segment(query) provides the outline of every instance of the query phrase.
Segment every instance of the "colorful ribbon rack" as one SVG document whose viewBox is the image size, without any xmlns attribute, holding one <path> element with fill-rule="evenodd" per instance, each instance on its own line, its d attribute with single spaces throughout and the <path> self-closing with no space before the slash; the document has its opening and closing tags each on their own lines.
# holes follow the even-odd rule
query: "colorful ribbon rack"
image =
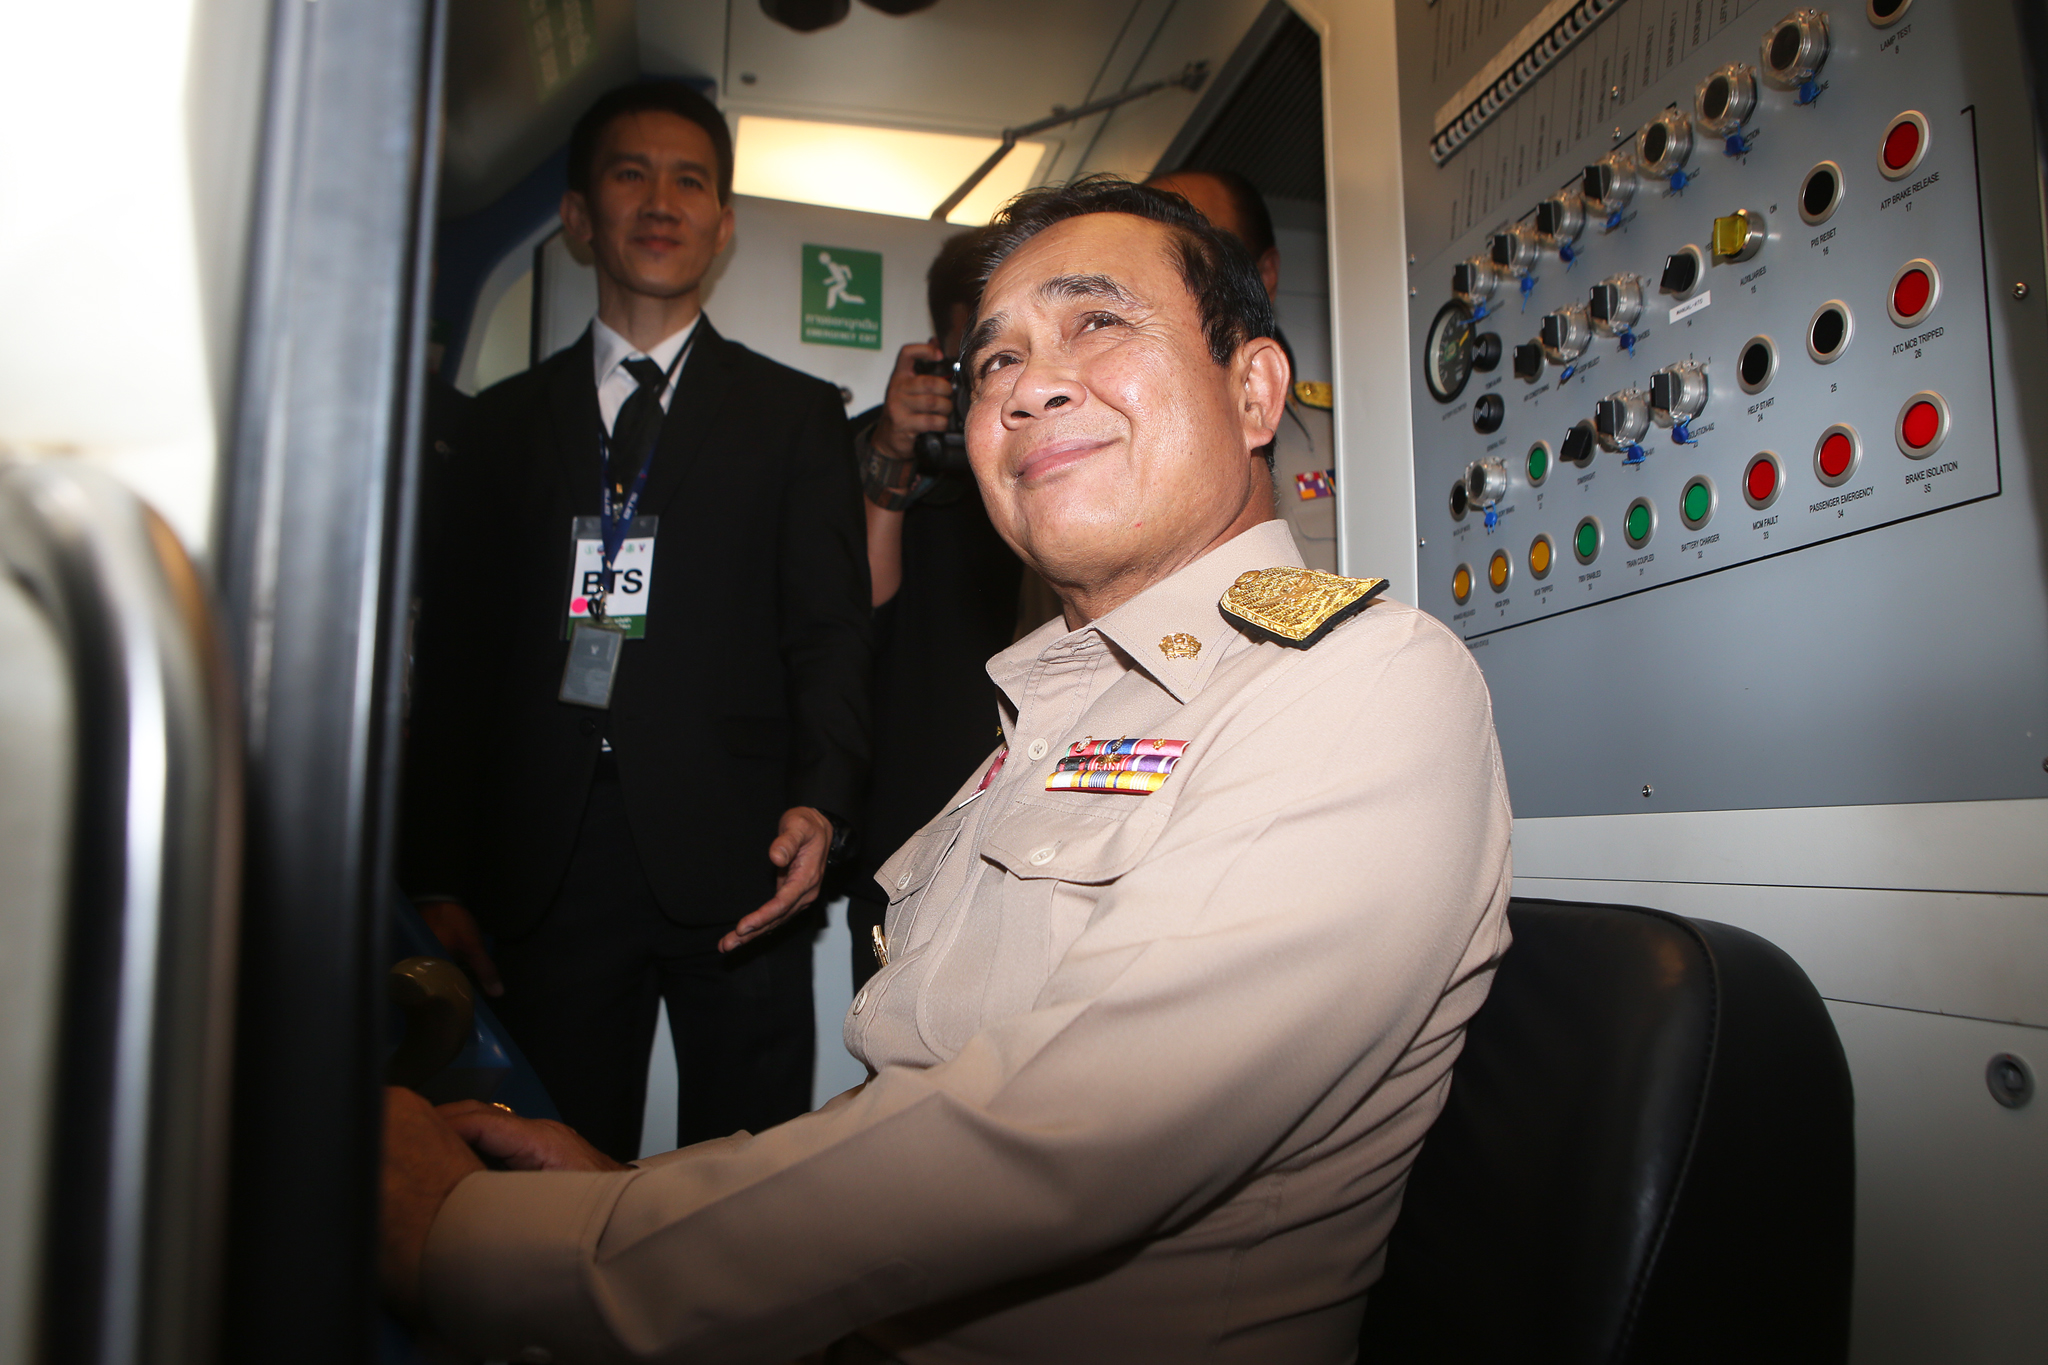
<svg viewBox="0 0 2048 1365">
<path fill-rule="evenodd" d="M 1145 795 L 1158 790 L 1173 771 L 1185 749 L 1186 740 L 1139 738 L 1122 738 L 1105 741 L 1089 740 L 1071 745 L 1068 755 L 1060 759 L 1046 781 L 1046 790 L 1114 791 Z"/>
</svg>

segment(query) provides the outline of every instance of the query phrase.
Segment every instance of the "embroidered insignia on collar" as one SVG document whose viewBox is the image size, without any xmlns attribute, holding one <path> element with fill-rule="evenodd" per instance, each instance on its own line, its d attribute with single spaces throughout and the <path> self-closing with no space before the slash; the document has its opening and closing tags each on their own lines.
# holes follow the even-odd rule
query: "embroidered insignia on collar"
<svg viewBox="0 0 2048 1365">
<path fill-rule="evenodd" d="M 1045 780 L 1046 791 L 1069 790 L 1110 791 L 1146 795 L 1158 790 L 1173 772 L 1187 745 L 1187 740 L 1127 737 L 1105 741 L 1087 740 L 1073 744 Z"/>
<path fill-rule="evenodd" d="M 1256 637 L 1306 649 L 1316 643 L 1335 625 L 1364 608 L 1387 584 L 1385 579 L 1352 579 L 1305 568 L 1286 566 L 1246 572 L 1221 597 L 1219 607 Z"/>
<path fill-rule="evenodd" d="M 1334 471 L 1326 470 L 1316 470 L 1294 475 L 1300 498 L 1305 501 L 1335 496 L 1333 483 Z"/>
<path fill-rule="evenodd" d="M 1191 635 L 1184 633 L 1173 633 L 1162 638 L 1159 647 L 1164 656 L 1171 659 L 1190 659 L 1198 657 L 1202 648 L 1201 642 Z"/>
<path fill-rule="evenodd" d="M 1312 381 L 1298 381 L 1293 386 L 1294 398 L 1302 405 L 1324 410 L 1332 410 L 1334 405 L 1334 392 L 1332 384 Z"/>
</svg>

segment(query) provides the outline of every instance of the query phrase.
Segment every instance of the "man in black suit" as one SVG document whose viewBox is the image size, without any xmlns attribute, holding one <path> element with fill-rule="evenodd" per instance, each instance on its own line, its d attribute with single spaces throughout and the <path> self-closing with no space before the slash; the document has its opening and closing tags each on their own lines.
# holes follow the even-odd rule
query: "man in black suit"
<svg viewBox="0 0 2048 1365">
<path fill-rule="evenodd" d="M 668 1001 L 681 1081 L 680 1143 L 772 1125 L 808 1108 L 814 1045 L 809 932 L 785 923 L 815 899 L 829 851 L 843 840 L 868 768 L 869 592 L 858 481 L 846 458 L 849 432 L 837 390 L 722 339 L 701 311 L 702 280 L 732 234 L 730 133 L 717 109 L 685 85 L 647 82 L 605 95 L 572 133 L 563 224 L 596 259 L 599 317 L 575 345 L 482 395 L 438 525 L 429 526 L 407 796 L 404 880 L 439 937 L 482 983 L 569 1122 L 615 1158 L 636 1156 L 657 1000 Z"/>
</svg>

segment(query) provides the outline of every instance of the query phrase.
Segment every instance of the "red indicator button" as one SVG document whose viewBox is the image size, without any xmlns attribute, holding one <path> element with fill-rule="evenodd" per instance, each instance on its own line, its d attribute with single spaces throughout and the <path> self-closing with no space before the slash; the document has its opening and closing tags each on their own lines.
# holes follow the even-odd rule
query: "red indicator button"
<svg viewBox="0 0 2048 1365">
<path fill-rule="evenodd" d="M 1924 270 L 1916 268 L 1908 270 L 1900 276 L 1894 287 L 1892 300 L 1894 311 L 1902 317 L 1911 318 L 1917 317 L 1927 308 L 1932 292 L 1932 282 Z"/>
<path fill-rule="evenodd" d="M 1931 401 L 1922 400 L 1912 404 L 1903 417 L 1901 430 L 1904 441 L 1914 451 L 1924 450 L 1935 442 L 1941 430 L 1941 413 Z"/>
<path fill-rule="evenodd" d="M 1819 461 L 1822 472 L 1828 479 L 1839 479 L 1847 472 L 1853 460 L 1854 450 L 1853 444 L 1847 435 L 1838 431 L 1828 435 L 1822 443 Z"/>
<path fill-rule="evenodd" d="M 1884 139 L 1883 160 L 1887 168 L 1896 171 L 1903 169 L 1911 164 L 1920 147 L 1920 132 L 1918 126 L 1910 120 L 1902 120 L 1891 128 Z"/>
<path fill-rule="evenodd" d="M 1752 502 L 1759 505 L 1767 504 L 1774 495 L 1777 485 L 1777 469 L 1775 464 L 1767 459 L 1757 459 L 1750 467 L 1746 480 L 1749 497 Z"/>
</svg>

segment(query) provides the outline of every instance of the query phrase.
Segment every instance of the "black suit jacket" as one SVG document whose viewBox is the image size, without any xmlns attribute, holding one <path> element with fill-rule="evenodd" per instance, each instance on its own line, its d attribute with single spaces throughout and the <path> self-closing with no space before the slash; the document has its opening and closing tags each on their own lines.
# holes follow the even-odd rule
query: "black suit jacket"
<svg viewBox="0 0 2048 1365">
<path fill-rule="evenodd" d="M 783 810 L 803 804 L 854 820 L 869 761 L 870 595 L 858 479 L 846 456 L 850 434 L 838 390 L 722 338 L 705 318 L 678 379 L 638 513 L 659 516 L 645 639 L 626 641 L 608 712 L 560 702 L 574 517 L 599 514 L 600 426 L 589 332 L 575 345 L 481 395 L 437 525 L 427 526 L 406 786 L 401 875 L 412 895 L 455 894 L 494 932 L 518 933 L 538 921 L 562 883 L 603 738 L 612 743 L 639 857 L 666 914 L 681 924 L 731 923 L 771 896 L 775 870 L 766 857 Z"/>
</svg>

